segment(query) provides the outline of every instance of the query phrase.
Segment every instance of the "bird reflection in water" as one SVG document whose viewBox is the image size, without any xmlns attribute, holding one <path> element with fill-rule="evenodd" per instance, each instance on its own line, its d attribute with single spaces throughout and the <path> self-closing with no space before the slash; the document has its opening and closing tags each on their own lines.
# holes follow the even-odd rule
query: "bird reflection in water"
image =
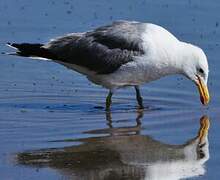
<svg viewBox="0 0 220 180">
<path fill-rule="evenodd" d="M 200 117 L 200 128 L 196 137 L 181 145 L 171 145 L 155 140 L 149 136 L 143 135 L 140 134 L 142 112 L 139 112 L 136 120 L 137 124 L 133 127 L 115 128 L 112 125 L 111 114 L 107 112 L 106 116 L 109 124 L 109 128 L 105 129 L 89 131 L 84 133 L 97 134 L 105 134 L 105 137 L 93 137 L 72 141 L 79 141 L 82 143 L 79 145 L 57 149 L 46 149 L 30 152 L 25 152 L 17 154 L 17 163 L 34 167 L 49 167 L 58 170 L 61 174 L 66 176 L 70 179 L 95 180 L 132 180 L 147 179 L 151 180 L 166 179 L 179 179 L 203 175 L 205 171 L 204 163 L 209 159 L 208 138 L 209 120 L 207 116 Z"/>
</svg>

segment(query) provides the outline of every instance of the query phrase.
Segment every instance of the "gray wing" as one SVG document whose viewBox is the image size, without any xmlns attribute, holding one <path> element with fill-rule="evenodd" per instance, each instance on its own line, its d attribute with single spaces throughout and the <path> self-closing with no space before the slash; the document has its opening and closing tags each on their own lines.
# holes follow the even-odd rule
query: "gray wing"
<svg viewBox="0 0 220 180">
<path fill-rule="evenodd" d="M 142 41 L 141 37 L 144 30 L 144 24 L 136 22 L 130 22 L 124 21 L 122 22 L 116 22 L 110 25 L 98 28 L 93 31 L 84 33 L 74 33 L 57 39 L 52 41 L 48 44 L 45 47 L 53 53 L 59 61 L 66 63 L 75 64 L 83 67 L 95 72 L 99 74 L 106 74 L 111 73 L 118 69 L 122 65 L 128 62 L 133 61 L 134 57 L 140 55 L 144 53 L 142 45 Z"/>
</svg>

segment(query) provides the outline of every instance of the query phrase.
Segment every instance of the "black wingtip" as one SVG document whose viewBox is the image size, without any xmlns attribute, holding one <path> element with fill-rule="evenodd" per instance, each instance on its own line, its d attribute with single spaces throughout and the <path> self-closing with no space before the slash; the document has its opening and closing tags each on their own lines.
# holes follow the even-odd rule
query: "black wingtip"
<svg viewBox="0 0 220 180">
<path fill-rule="evenodd" d="M 17 49 L 16 44 L 14 43 L 7 42 L 6 45 L 11 48 Z"/>
<path fill-rule="evenodd" d="M 10 47 L 15 49 L 16 51 L 15 53 L 9 54 L 11 55 L 15 55 L 27 57 L 38 57 L 50 59 L 57 59 L 57 57 L 47 49 L 43 48 L 43 44 L 38 44 L 22 43 L 12 43 L 8 42 L 6 45 Z"/>
<path fill-rule="evenodd" d="M 13 43 L 7 42 L 6 45 L 9 46 L 13 46 Z"/>
<path fill-rule="evenodd" d="M 12 43 L 8 42 L 6 44 L 7 46 L 11 46 Z"/>
</svg>

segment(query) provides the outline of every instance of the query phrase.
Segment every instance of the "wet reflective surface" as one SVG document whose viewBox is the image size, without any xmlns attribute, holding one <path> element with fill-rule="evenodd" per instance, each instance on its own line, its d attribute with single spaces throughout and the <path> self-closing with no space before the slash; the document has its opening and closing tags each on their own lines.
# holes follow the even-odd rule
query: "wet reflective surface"
<svg viewBox="0 0 220 180">
<path fill-rule="evenodd" d="M 134 88 L 130 88 L 118 91 L 113 97 L 113 107 L 111 113 L 106 113 L 103 108 L 105 104 L 106 90 L 92 84 L 84 77 L 61 66 L 52 62 L 36 61 L 18 57 L 13 57 L 0 54 L 0 179 L 32 180 L 43 179 L 95 179 L 218 179 L 220 174 L 218 165 L 220 161 L 219 150 L 220 146 L 219 139 L 220 134 L 219 111 L 220 98 L 219 89 L 219 39 L 219 4 L 217 0 L 211 2 L 193 1 L 185 1 L 181 2 L 172 0 L 166 1 L 110 1 L 97 2 L 89 1 L 54 1 L 13 0 L 9 1 L 0 1 L 0 52 L 11 51 L 5 46 L 5 42 L 44 42 L 56 36 L 75 31 L 85 31 L 97 26 L 105 24 L 118 19 L 126 19 L 152 22 L 164 26 L 176 35 L 180 39 L 194 43 L 202 47 L 208 56 L 210 66 L 209 87 L 212 101 L 208 107 L 201 106 L 196 88 L 193 84 L 181 76 L 171 76 L 140 87 L 144 99 L 145 111 L 137 110 Z"/>
<path fill-rule="evenodd" d="M 76 140 L 78 139 L 68 140 L 69 141 L 80 141 L 79 145 L 55 149 L 46 149 L 30 152 L 21 153 L 17 155 L 17 162 L 20 164 L 36 167 L 48 167 L 56 169 L 66 176 L 77 179 L 150 179 L 159 179 L 162 177 L 166 177 L 162 179 L 177 179 L 204 175 L 205 171 L 204 163 L 209 159 L 209 143 L 207 138 L 209 126 L 209 117 L 203 116 L 200 121 L 200 128 L 196 137 L 187 141 L 186 143 L 179 145 L 173 145 L 161 142 L 146 135 L 141 135 L 141 122 L 138 116 L 136 126 L 117 128 L 112 127 L 111 123 L 109 128 L 84 132 L 87 134 L 106 134 L 102 137 L 92 137 Z"/>
</svg>

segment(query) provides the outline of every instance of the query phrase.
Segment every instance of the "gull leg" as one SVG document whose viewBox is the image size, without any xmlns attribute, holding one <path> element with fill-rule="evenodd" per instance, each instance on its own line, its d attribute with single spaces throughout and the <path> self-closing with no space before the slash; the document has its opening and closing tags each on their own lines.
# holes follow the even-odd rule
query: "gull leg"
<svg viewBox="0 0 220 180">
<path fill-rule="evenodd" d="M 141 125 L 142 124 L 141 120 L 144 114 L 143 115 L 144 111 L 143 109 L 138 109 L 137 112 L 136 123 L 136 127 L 137 129 L 135 133 L 136 135 L 140 135 Z"/>
<path fill-rule="evenodd" d="M 110 127 L 108 128 L 113 128 L 112 122 L 112 118 L 111 113 L 110 111 L 106 111 L 106 115 L 107 125 Z"/>
<path fill-rule="evenodd" d="M 134 86 L 136 91 L 136 97 L 138 104 L 141 109 L 144 109 L 143 102 L 143 100 L 140 93 L 139 86 L 135 85 L 137 86 Z"/>
<path fill-rule="evenodd" d="M 113 94 L 110 90 L 109 93 L 107 97 L 106 98 L 106 111 L 109 111 L 110 109 L 111 103 L 112 103 L 111 99 Z"/>
</svg>

